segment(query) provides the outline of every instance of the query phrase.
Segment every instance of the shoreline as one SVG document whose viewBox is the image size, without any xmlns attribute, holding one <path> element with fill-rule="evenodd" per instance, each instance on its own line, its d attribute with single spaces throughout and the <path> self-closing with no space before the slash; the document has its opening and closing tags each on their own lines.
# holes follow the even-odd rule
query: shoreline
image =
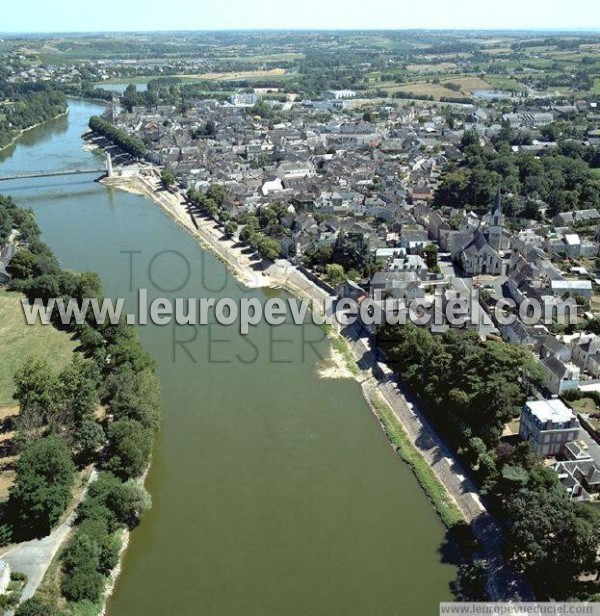
<svg viewBox="0 0 600 616">
<path fill-rule="evenodd" d="M 68 105 L 66 111 L 55 116 L 49 119 L 42 122 L 37 123 L 26 128 L 20 130 L 16 136 L 10 142 L 4 146 L 0 147 L 0 153 L 2 153 L 16 144 L 23 136 L 27 132 L 61 118 L 67 116 L 69 112 Z"/>
<path fill-rule="evenodd" d="M 460 507 L 452 492 L 429 462 L 423 450 L 412 436 L 409 426 L 383 394 L 384 381 L 376 378 L 370 368 L 364 369 L 359 366 L 360 355 L 338 328 L 327 327 L 325 331 L 330 342 L 330 358 L 315 367 L 319 379 L 353 379 L 360 384 L 363 397 L 380 424 L 392 446 L 409 465 L 443 523 L 448 527 L 460 519 L 470 521 L 474 516 Z M 251 266 L 258 262 L 249 259 L 240 246 L 233 241 L 225 239 L 216 222 L 203 218 L 197 218 L 198 229 L 192 222 L 185 203 L 179 195 L 160 189 L 160 179 L 155 175 L 152 180 L 145 176 L 137 174 L 129 177 L 115 177 L 100 181 L 104 184 L 147 197 L 199 241 L 200 245 L 221 260 L 235 278 L 250 289 L 264 287 L 284 290 L 301 299 L 321 300 L 329 296 L 326 292 L 308 279 L 292 265 L 284 269 L 274 264 L 265 269 L 261 278 Z M 391 434 L 396 427 L 402 431 L 404 456 Z M 388 411 L 387 418 L 379 409 L 380 404 L 384 404 Z M 414 462 L 415 455 L 420 460 L 420 465 Z M 406 403 L 402 394 L 397 396 Z M 365 355 L 371 349 L 365 349 Z M 439 498 L 441 492 L 445 498 Z M 427 480 L 422 479 L 427 474 Z"/>
<path fill-rule="evenodd" d="M 409 467 L 443 525 L 449 530 L 462 521 L 470 524 L 475 535 L 483 544 L 485 556 L 494 566 L 490 568 L 487 584 L 490 599 L 496 601 L 514 601 L 529 596 L 519 576 L 510 574 L 510 583 L 499 587 L 497 578 L 505 565 L 497 546 L 488 539 L 501 531 L 481 501 L 480 491 L 469 478 L 469 474 L 454 453 L 450 451 L 416 406 L 409 404 L 401 387 L 389 369 L 383 369 L 374 352 L 371 341 L 354 328 L 348 328 L 343 332 L 338 328 L 323 326 L 330 343 L 330 360 L 316 367 L 318 378 L 351 378 L 358 382 L 365 402 L 375 417 L 394 451 Z M 139 174 L 100 180 L 104 184 L 147 197 L 199 241 L 200 245 L 221 260 L 234 277 L 249 288 L 267 287 L 285 290 L 301 299 L 322 299 L 330 296 L 287 261 L 277 262 L 257 272 L 254 268 L 261 264 L 259 260 L 249 258 L 242 246 L 225 238 L 220 226 L 215 222 L 206 218 L 196 218 L 197 227 L 192 221 L 187 205 L 180 195 L 162 189 L 155 166 L 150 177 Z"/>
</svg>

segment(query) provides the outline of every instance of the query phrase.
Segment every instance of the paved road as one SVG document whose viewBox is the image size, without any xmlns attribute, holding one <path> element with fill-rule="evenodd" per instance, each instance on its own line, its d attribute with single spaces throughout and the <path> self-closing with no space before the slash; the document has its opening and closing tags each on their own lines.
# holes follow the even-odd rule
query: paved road
<svg viewBox="0 0 600 616">
<path fill-rule="evenodd" d="M 471 524 L 474 534 L 482 544 L 484 552 L 483 556 L 488 564 L 488 591 L 491 601 L 534 601 L 534 596 L 525 578 L 508 566 L 502 556 L 503 537 L 500 527 L 484 506 L 478 489 L 469 478 L 469 474 L 431 426 L 418 407 L 416 400 L 412 400 L 412 412 L 407 403 L 407 395 L 397 382 L 390 380 L 381 380 L 371 377 L 369 381 L 381 394 L 388 403 L 404 427 L 411 441 L 429 463 L 439 480 L 446 488 L 467 521 Z M 359 329 L 355 326 L 342 331 L 351 347 L 361 369 L 373 373 L 378 358 L 372 349 L 369 338 L 360 334 Z M 369 386 L 366 382 L 362 387 Z"/>
<path fill-rule="evenodd" d="M 66 539 L 75 519 L 75 511 L 73 511 L 61 525 L 57 527 L 46 537 L 22 543 L 12 548 L 3 554 L 1 558 L 10 564 L 11 570 L 25 573 L 28 579 L 23 591 L 21 599 L 23 601 L 34 595 L 55 555 Z M 79 502 L 84 498 L 90 483 L 96 479 L 98 473 L 94 470 L 91 474 L 86 487 L 81 496 Z"/>
</svg>

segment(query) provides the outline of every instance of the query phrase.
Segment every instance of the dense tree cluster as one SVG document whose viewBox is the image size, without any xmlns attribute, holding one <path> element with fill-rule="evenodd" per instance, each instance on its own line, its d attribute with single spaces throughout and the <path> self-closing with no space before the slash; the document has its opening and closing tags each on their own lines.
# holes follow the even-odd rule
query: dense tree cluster
<svg viewBox="0 0 600 616">
<path fill-rule="evenodd" d="M 144 156 L 147 150 L 145 145 L 139 138 L 130 135 L 125 131 L 98 116 L 92 116 L 89 121 L 89 128 L 94 132 L 105 137 L 110 141 L 132 156 L 138 158 Z"/>
<path fill-rule="evenodd" d="M 20 131 L 55 118 L 60 115 L 66 113 L 67 107 L 65 94 L 49 87 L 45 87 L 37 91 L 11 92 L 6 94 L 15 100 L 3 106 L 0 116 L 0 147 L 7 145 Z M 3 85 L 0 81 L 0 91 Z"/>
<path fill-rule="evenodd" d="M 17 513 L 20 524 L 20 530 L 30 530 L 36 534 L 47 534 L 65 510 L 72 496 L 71 492 L 74 484 L 74 466 L 70 450 L 65 441 L 57 436 L 51 435 L 32 442 L 21 454 L 15 465 L 16 476 L 14 485 L 10 488 L 10 505 Z"/>
<path fill-rule="evenodd" d="M 0 243 L 5 243 L 13 231 L 17 231 L 21 240 L 27 242 L 39 238 L 39 230 L 32 211 L 19 208 L 14 202 L 11 197 L 0 195 Z"/>
<path fill-rule="evenodd" d="M 387 326 L 380 329 L 378 337 L 395 369 L 403 381 L 423 397 L 442 433 L 463 449 L 471 449 L 470 441 L 475 438 L 481 440 L 488 450 L 497 446 L 505 424 L 517 416 L 526 399 L 530 384 L 541 381 L 541 369 L 531 354 L 519 347 L 495 341 L 482 342 L 476 334 L 451 330 L 440 336 L 433 335 L 426 329 L 407 324 L 406 326 Z"/>
<path fill-rule="evenodd" d="M 490 482 L 489 490 L 500 518 L 504 523 L 506 540 L 505 553 L 515 567 L 527 574 L 535 588 L 537 596 L 554 600 L 569 600 L 574 598 L 586 600 L 596 600 L 594 584 L 587 584 L 581 577 L 599 574 L 597 552 L 600 542 L 600 513 L 595 506 L 572 501 L 554 472 L 546 467 L 531 451 L 527 443 L 520 443 L 516 448 L 504 443 L 495 450 L 494 457 L 498 473 Z"/>
<path fill-rule="evenodd" d="M 91 484 L 87 497 L 78 510 L 76 530 L 61 556 L 62 568 L 61 592 L 71 602 L 89 601 L 94 602 L 98 601 L 105 586 L 106 578 L 117 564 L 121 545 L 121 531 L 136 524 L 140 515 L 150 507 L 150 496 L 139 482 L 131 480 L 124 483 L 110 473 L 101 473 L 97 480 Z"/>
<path fill-rule="evenodd" d="M 475 131 L 465 131 L 461 145 L 466 158 L 461 166 L 452 166 L 444 173 L 434 201 L 434 205 L 461 208 L 466 206 L 479 211 L 488 210 L 499 185 L 513 197 L 507 200 L 508 215 L 538 216 L 536 202 L 543 201 L 549 205 L 549 215 L 574 209 L 600 207 L 600 180 L 593 174 L 590 165 L 600 165 L 600 154 L 596 149 L 584 146 L 574 141 L 561 141 L 556 149 L 537 154 L 530 152 L 514 153 L 509 146 L 528 140 L 526 135 L 516 133 L 506 124 L 495 140 L 495 148 L 481 145 L 479 134 Z"/>
</svg>

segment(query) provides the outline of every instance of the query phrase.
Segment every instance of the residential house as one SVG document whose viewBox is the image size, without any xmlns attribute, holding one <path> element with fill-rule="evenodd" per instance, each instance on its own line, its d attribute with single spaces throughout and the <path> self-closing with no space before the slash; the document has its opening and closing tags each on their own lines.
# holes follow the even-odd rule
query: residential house
<svg viewBox="0 0 600 616">
<path fill-rule="evenodd" d="M 573 362 L 577 364 L 582 369 L 590 374 L 595 378 L 600 378 L 600 336 L 593 334 L 584 335 L 582 334 L 571 341 L 572 349 L 572 356 Z"/>
<path fill-rule="evenodd" d="M 542 366 L 546 374 L 547 378 L 545 385 L 549 392 L 554 395 L 560 395 L 566 391 L 578 389 L 580 381 L 580 368 L 572 363 L 567 363 L 560 360 L 553 356 L 549 356 L 541 361 Z"/>
<path fill-rule="evenodd" d="M 535 453 L 541 457 L 549 457 L 561 455 L 567 443 L 578 440 L 581 428 L 579 421 L 571 409 L 558 399 L 540 400 L 526 402 L 521 412 L 520 429 L 520 439 L 530 442 Z"/>
</svg>

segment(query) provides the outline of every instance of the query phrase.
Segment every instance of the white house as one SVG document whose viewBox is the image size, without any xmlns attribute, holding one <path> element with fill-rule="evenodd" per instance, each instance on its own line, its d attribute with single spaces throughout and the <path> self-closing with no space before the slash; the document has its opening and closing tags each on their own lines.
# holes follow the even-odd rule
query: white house
<svg viewBox="0 0 600 616">
<path fill-rule="evenodd" d="M 530 442 L 536 454 L 543 457 L 555 456 L 561 453 L 567 443 L 578 439 L 581 427 L 579 421 L 571 409 L 558 399 L 529 401 L 522 408 L 520 426 L 520 437 L 524 440 Z"/>
</svg>

